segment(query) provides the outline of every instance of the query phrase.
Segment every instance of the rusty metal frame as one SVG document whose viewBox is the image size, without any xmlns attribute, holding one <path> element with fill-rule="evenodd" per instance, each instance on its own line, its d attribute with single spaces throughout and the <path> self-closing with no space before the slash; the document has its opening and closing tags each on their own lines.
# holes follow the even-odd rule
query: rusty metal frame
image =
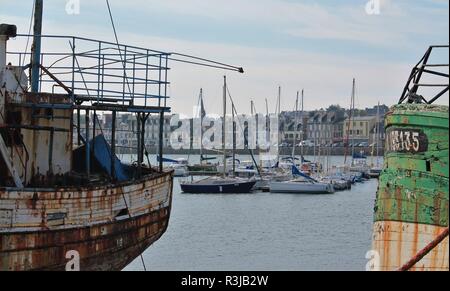
<svg viewBox="0 0 450 291">
<path fill-rule="evenodd" d="M 429 64 L 429 59 L 433 52 L 437 49 L 445 49 L 449 50 L 449 45 L 439 45 L 435 46 L 430 46 L 422 58 L 417 65 L 413 68 L 409 78 L 400 98 L 399 103 L 400 105 L 406 101 L 408 103 L 421 103 L 432 104 L 441 97 L 448 92 L 450 88 L 449 83 L 449 74 L 443 73 L 436 70 L 428 69 L 429 68 L 449 67 L 449 64 Z M 444 87 L 444 89 L 440 90 L 436 95 L 428 99 L 418 94 L 418 90 L 423 87 L 431 87 L 435 88 Z M 434 75 L 446 79 L 446 83 L 426 84 L 420 82 L 422 79 L 424 74 Z"/>
<path fill-rule="evenodd" d="M 78 37 L 68 36 L 40 35 L 43 45 L 47 42 L 57 42 L 62 48 L 57 52 L 41 52 L 40 68 L 42 72 L 39 79 L 41 87 L 55 82 L 70 95 L 75 103 L 93 102 L 102 103 L 119 103 L 130 106 L 141 105 L 145 107 L 152 106 L 152 100 L 156 99 L 154 106 L 161 107 L 167 105 L 168 94 L 168 64 L 170 53 L 153 50 L 132 46 Z M 20 59 L 26 59 L 32 53 L 14 52 L 8 52 L 8 56 Z M 30 36 L 18 34 L 17 39 L 27 38 Z"/>
</svg>

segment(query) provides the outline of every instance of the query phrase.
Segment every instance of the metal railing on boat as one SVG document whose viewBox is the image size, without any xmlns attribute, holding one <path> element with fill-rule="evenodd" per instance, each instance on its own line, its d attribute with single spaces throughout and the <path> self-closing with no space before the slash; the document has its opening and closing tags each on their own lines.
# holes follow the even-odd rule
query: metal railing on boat
<svg viewBox="0 0 450 291">
<path fill-rule="evenodd" d="M 169 69 L 168 65 L 170 53 L 121 44 L 71 36 L 42 35 L 42 50 L 40 62 L 41 66 L 39 82 L 40 91 L 67 94 L 68 90 L 76 104 L 86 103 L 100 106 L 105 105 L 112 106 L 116 105 L 120 107 L 126 106 L 129 112 L 134 106 L 140 111 L 150 107 L 166 109 L 169 89 L 168 74 Z M 8 59 L 19 65 L 32 56 L 31 52 L 8 51 Z M 19 34 L 15 40 L 15 47 L 21 47 L 20 43 L 33 36 Z M 59 81 L 55 86 L 55 78 Z"/>
</svg>

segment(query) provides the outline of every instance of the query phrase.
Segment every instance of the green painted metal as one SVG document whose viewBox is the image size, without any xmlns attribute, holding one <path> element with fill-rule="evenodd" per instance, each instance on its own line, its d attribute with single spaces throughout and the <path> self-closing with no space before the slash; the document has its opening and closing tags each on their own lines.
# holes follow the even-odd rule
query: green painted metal
<svg viewBox="0 0 450 291">
<path fill-rule="evenodd" d="M 375 208 L 374 221 L 395 221 L 424 224 L 444 227 L 448 226 L 449 211 L 449 139 L 448 106 L 444 106 L 417 104 L 401 104 L 393 107 L 386 118 L 387 139 L 384 170 L 381 175 Z"/>
</svg>

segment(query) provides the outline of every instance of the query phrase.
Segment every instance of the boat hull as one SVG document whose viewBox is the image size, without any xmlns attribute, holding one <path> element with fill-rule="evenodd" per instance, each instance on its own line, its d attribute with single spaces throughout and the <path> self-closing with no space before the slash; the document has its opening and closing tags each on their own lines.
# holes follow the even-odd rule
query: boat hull
<svg viewBox="0 0 450 291">
<path fill-rule="evenodd" d="M 72 263 L 70 254 L 76 253 L 79 258 L 79 271 L 116 271 L 124 268 L 162 236 L 167 229 L 171 210 L 173 180 L 172 172 L 149 176 L 138 182 L 94 189 L 65 190 L 33 192 L 0 191 L 0 200 L 2 207 L 11 205 L 14 200 L 16 214 L 1 220 L 0 237 L 0 270 L 11 271 L 52 270 L 65 270 Z M 7 228 L 6 222 L 11 223 Z"/>
<path fill-rule="evenodd" d="M 272 182 L 270 185 L 270 193 L 277 193 L 300 194 L 330 194 L 334 193 L 334 187 L 330 184 L 324 184 L 320 183 L 312 184 L 295 183 L 283 182 Z"/>
<path fill-rule="evenodd" d="M 372 266 L 372 270 L 385 271 L 395 271 L 415 256 L 447 228 L 425 224 L 390 221 L 383 221 L 374 223 L 373 246 L 374 250 L 377 250 L 380 259 L 379 263 Z M 409 271 L 448 271 L 449 253 L 449 240 L 448 237 L 420 261 Z"/>
<path fill-rule="evenodd" d="M 417 104 L 395 106 L 387 116 L 386 121 L 387 141 L 385 159 L 385 165 L 379 179 L 379 185 L 375 208 L 373 238 L 373 250 L 379 255 L 379 263 L 372 266 L 374 270 L 390 271 L 399 269 L 441 234 L 448 226 L 449 213 L 448 148 L 448 107 Z M 448 257 L 448 237 L 424 258 L 417 263 L 411 270 L 449 270 Z"/>
<path fill-rule="evenodd" d="M 193 184 L 180 184 L 181 188 L 184 193 L 199 194 L 235 194 L 250 193 L 255 185 L 257 181 L 252 181 L 248 182 L 243 182 L 230 184 L 212 185 L 207 185 L 201 184 L 203 185 Z"/>
</svg>

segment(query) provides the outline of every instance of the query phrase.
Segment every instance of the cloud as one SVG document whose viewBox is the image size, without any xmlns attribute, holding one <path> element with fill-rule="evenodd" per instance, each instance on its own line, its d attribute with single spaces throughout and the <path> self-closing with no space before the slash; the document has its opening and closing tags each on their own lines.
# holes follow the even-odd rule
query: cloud
<svg viewBox="0 0 450 291">
<path fill-rule="evenodd" d="M 448 19 L 448 13 L 433 7 L 421 9 L 422 17 L 415 17 L 418 7 L 401 0 L 383 2 L 382 16 L 369 17 L 364 13 L 365 0 L 352 5 L 348 4 L 321 5 L 308 1 L 299 2 L 267 0 L 230 0 L 226 1 L 174 0 L 135 0 L 131 6 L 129 2 L 111 0 L 114 15 L 118 24 L 119 38 L 122 43 L 168 51 L 174 51 L 196 55 L 244 67 L 246 74 L 227 73 L 231 92 L 241 113 L 247 113 L 250 109 L 250 99 L 255 100 L 258 111 L 264 111 L 264 99 L 269 98 L 270 107 L 274 110 L 278 85 L 282 86 L 282 105 L 284 110 L 294 108 L 296 90 L 306 89 L 306 109 L 326 107 L 331 104 L 339 104 L 345 107 L 349 104 L 352 78 L 357 77 L 358 91 L 357 105 L 362 107 L 374 105 L 379 101 L 390 105 L 396 103 L 412 67 L 430 42 L 428 38 L 421 38 L 416 35 L 435 35 L 437 39 L 443 38 L 448 40 L 448 23 L 433 18 L 436 13 Z M 205 24 L 214 26 L 214 21 L 229 23 L 258 23 L 295 39 L 300 37 L 305 45 L 294 47 L 277 46 L 273 43 L 269 47 L 251 45 L 245 42 L 236 43 L 188 39 L 179 37 L 155 36 L 149 28 L 147 33 L 133 31 L 133 27 L 120 26 L 121 20 L 138 10 L 150 16 L 155 13 L 180 17 L 187 15 L 200 17 Z M 225 72 L 171 62 L 170 104 L 175 112 L 192 115 L 192 107 L 196 104 L 200 88 L 204 88 L 206 107 L 210 113 L 221 113 L 222 77 Z M 92 25 L 83 13 L 93 5 L 82 0 L 82 13 L 78 18 L 59 19 L 49 12 L 44 25 L 45 33 L 77 35 L 90 38 L 112 40 L 113 36 L 106 10 L 98 15 L 105 19 L 103 24 Z M 353 41 L 379 47 L 386 56 L 352 53 Z M 19 24 L 23 32 L 27 28 L 29 19 L 0 14 L 0 19 Z M 306 48 L 309 40 L 326 39 L 331 49 L 325 52 L 319 48 Z M 340 40 L 348 50 L 346 54 L 332 52 Z M 406 58 L 388 57 L 393 52 Z M 101 5 L 96 1 L 95 8 L 100 9 Z M 17 45 L 18 50 L 23 50 L 23 46 Z"/>
<path fill-rule="evenodd" d="M 167 0 L 163 1 L 153 0 L 138 0 L 134 2 L 137 9 L 150 11 L 155 13 L 162 12 L 183 16 L 194 16 L 204 19 L 205 25 L 209 22 L 214 21 L 233 23 L 239 23 L 243 26 L 250 24 L 259 25 L 278 33 L 307 39 L 352 41 L 375 46 L 382 46 L 395 47 L 413 45 L 415 34 L 441 35 L 434 28 L 448 28 L 448 24 L 440 21 L 430 21 L 434 15 L 448 19 L 448 11 L 444 11 L 441 7 L 420 5 L 420 10 L 416 9 L 418 1 L 407 0 L 379 0 L 381 4 L 381 14 L 377 16 L 368 16 L 365 9 L 366 0 L 356 1 L 337 1 L 332 4 L 323 4 L 317 1 L 256 0 L 229 0 L 225 1 L 217 0 L 204 1 L 200 0 Z M 126 2 L 117 2 L 117 5 L 125 5 Z M 410 25 L 413 19 L 415 25 Z M 442 1 L 434 0 L 440 4 Z"/>
</svg>

